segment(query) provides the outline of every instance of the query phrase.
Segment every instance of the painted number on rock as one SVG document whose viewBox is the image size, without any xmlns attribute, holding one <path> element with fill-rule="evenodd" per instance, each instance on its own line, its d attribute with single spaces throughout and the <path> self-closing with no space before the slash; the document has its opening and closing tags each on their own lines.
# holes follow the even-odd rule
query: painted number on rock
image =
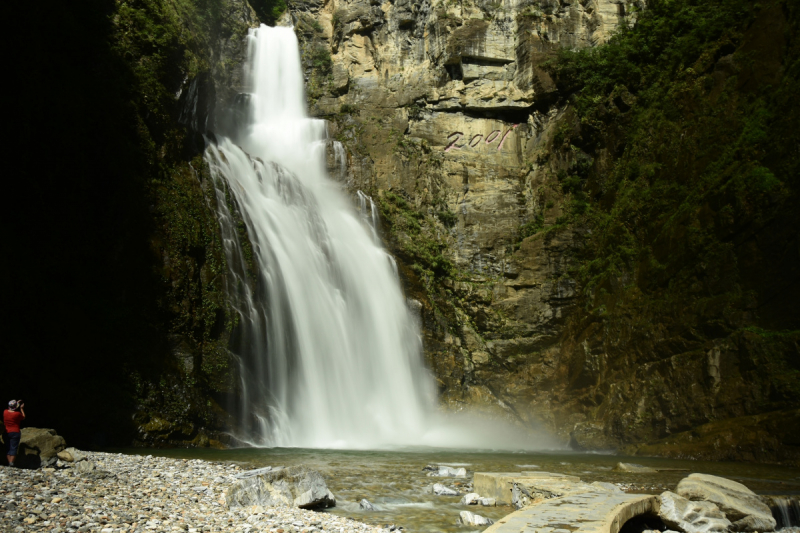
<svg viewBox="0 0 800 533">
<path fill-rule="evenodd" d="M 488 145 L 492 144 L 499 139 L 498 151 L 502 150 L 505 141 L 508 136 L 519 124 L 515 124 L 508 129 L 501 137 L 501 130 L 494 130 L 484 138 L 483 134 L 477 134 L 471 137 L 468 142 L 458 144 L 464 137 L 464 132 L 452 132 L 447 138 L 449 143 L 444 150 L 446 152 L 453 150 L 459 150 L 466 147 L 475 148 L 482 143 Z"/>
</svg>

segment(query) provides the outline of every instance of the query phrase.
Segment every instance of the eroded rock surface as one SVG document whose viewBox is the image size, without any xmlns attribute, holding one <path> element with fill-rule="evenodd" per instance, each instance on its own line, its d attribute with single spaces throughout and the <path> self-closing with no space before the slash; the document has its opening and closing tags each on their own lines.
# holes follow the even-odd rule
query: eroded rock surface
<svg viewBox="0 0 800 533">
<path fill-rule="evenodd" d="M 292 506 L 305 509 L 324 508 L 335 506 L 336 501 L 334 496 L 328 488 L 321 474 L 315 471 L 304 467 L 296 466 L 271 470 L 248 476 L 239 480 L 226 490 L 225 497 L 226 502 L 229 507 L 270 506 Z"/>
<path fill-rule="evenodd" d="M 725 514 L 726 518 L 732 522 L 732 530 L 737 531 L 773 531 L 776 524 L 769 507 L 753 492 L 743 484 L 721 477 L 695 473 L 683 479 L 678 485 L 676 491 L 679 495 L 690 500 L 712 502 Z"/>
<path fill-rule="evenodd" d="M 668 526 L 675 528 L 686 533 L 699 533 L 722 532 L 727 531 L 731 524 L 722 511 L 713 503 L 706 501 L 691 501 L 674 493 L 668 491 L 661 494 L 659 516 Z"/>
</svg>

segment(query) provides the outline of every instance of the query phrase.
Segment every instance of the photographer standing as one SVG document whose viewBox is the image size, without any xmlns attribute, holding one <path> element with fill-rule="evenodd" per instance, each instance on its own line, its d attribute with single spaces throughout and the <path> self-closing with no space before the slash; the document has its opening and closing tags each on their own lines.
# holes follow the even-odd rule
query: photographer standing
<svg viewBox="0 0 800 533">
<path fill-rule="evenodd" d="M 8 409 L 4 411 L 4 423 L 9 440 L 7 458 L 9 466 L 13 467 L 18 448 L 20 442 L 21 432 L 20 425 L 26 417 L 24 410 L 24 402 L 15 400 L 11 400 L 8 405 Z"/>
</svg>

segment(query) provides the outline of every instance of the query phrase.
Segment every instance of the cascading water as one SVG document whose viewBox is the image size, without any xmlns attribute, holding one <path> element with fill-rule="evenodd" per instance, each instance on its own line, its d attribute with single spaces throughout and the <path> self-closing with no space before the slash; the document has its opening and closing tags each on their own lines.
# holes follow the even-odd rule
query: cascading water
<svg viewBox="0 0 800 533">
<path fill-rule="evenodd" d="M 298 42 L 292 29 L 261 27 L 248 36 L 249 122 L 234 142 L 221 136 L 207 147 L 205 156 L 215 183 L 218 215 L 230 271 L 228 293 L 237 316 L 231 347 L 240 360 L 242 395 L 239 410 L 244 433 L 235 436 L 252 445 L 327 448 L 373 448 L 408 445 L 512 449 L 552 447 L 552 441 L 498 424 L 436 416 L 433 379 L 422 363 L 419 327 L 402 294 L 394 260 L 380 245 L 377 207 L 369 196 L 358 190 L 359 212 L 326 173 L 326 123 L 306 116 Z M 346 155 L 342 146 L 333 142 L 337 178 L 343 179 Z"/>
<path fill-rule="evenodd" d="M 791 497 L 773 496 L 768 499 L 773 516 L 776 520 L 776 530 L 787 528 L 792 528 L 800 525 L 800 500 L 796 497 Z"/>
<path fill-rule="evenodd" d="M 225 248 L 231 270 L 231 296 L 239 318 L 234 349 L 241 358 L 244 395 L 240 414 L 250 428 L 244 440 L 257 445 L 319 447 L 369 447 L 420 442 L 434 399 L 432 378 L 422 365 L 419 331 L 402 295 L 391 258 L 380 246 L 374 234 L 377 212 L 371 200 L 362 193 L 360 200 L 369 217 L 359 216 L 338 186 L 327 178 L 324 163 L 326 123 L 306 116 L 299 50 L 293 29 L 260 27 L 249 35 L 249 66 L 252 86 L 250 124 L 240 137 L 241 148 L 225 137 L 207 148 L 206 157 L 214 177 Z M 251 253 L 244 245 L 228 202 L 237 205 L 253 249 Z M 256 282 L 246 272 L 256 272 Z"/>
</svg>

